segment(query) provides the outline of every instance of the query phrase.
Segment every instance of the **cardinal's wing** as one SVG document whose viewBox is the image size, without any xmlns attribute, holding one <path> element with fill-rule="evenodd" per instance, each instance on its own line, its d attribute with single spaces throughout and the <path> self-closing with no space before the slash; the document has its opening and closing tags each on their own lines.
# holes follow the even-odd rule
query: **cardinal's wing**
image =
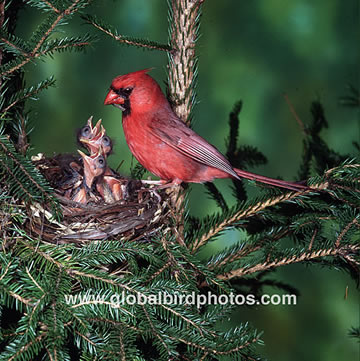
<svg viewBox="0 0 360 361">
<path fill-rule="evenodd" d="M 151 133 L 159 138 L 165 143 L 187 156 L 201 163 L 221 170 L 237 178 L 239 178 L 226 158 L 213 146 L 187 126 L 178 118 L 173 114 L 167 113 L 165 118 L 163 114 L 156 116 L 155 114 L 149 126 Z"/>
</svg>

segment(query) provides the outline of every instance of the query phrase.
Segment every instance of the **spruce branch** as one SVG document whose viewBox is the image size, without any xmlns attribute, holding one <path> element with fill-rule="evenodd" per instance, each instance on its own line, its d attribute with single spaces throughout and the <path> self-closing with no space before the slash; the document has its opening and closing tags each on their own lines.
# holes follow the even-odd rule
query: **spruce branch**
<svg viewBox="0 0 360 361">
<path fill-rule="evenodd" d="M 101 271 L 85 267 L 79 263 L 81 252 L 73 253 L 70 259 L 66 249 L 37 243 L 28 239 L 22 239 L 17 245 L 16 254 L 26 259 L 31 255 L 34 260 L 32 264 L 41 276 L 40 270 L 52 269 L 51 276 L 55 282 L 48 283 L 44 277 L 41 282 L 36 274 L 28 269 L 23 272 L 28 276 L 26 289 L 32 288 L 32 292 L 43 294 L 50 291 L 54 298 L 46 297 L 51 303 L 48 315 L 50 321 L 43 327 L 54 330 L 57 326 L 71 329 L 79 339 L 82 349 L 91 350 L 96 349 L 98 354 L 122 354 L 112 341 L 106 341 L 106 335 L 100 335 L 89 321 L 99 322 L 110 327 L 119 326 L 127 329 L 127 339 L 129 336 L 128 332 L 134 332 L 138 335 L 151 335 L 156 347 L 161 355 L 160 359 L 166 359 L 170 356 L 178 355 L 177 345 L 183 344 L 188 346 L 196 352 L 208 352 L 213 355 L 228 355 L 241 353 L 248 354 L 248 350 L 253 342 L 258 342 L 259 336 L 250 331 L 247 326 L 242 328 L 241 332 L 237 329 L 225 334 L 212 330 L 210 326 L 216 319 L 201 318 L 199 312 L 190 312 L 188 307 L 174 305 L 160 304 L 155 307 L 144 305 L 136 305 L 136 311 L 125 304 L 119 308 L 105 301 L 82 301 L 69 305 L 65 304 L 63 300 L 64 294 L 68 293 L 69 287 L 63 279 L 73 279 L 89 289 L 91 283 L 86 283 L 87 278 L 101 281 L 99 285 L 93 284 L 94 289 L 105 285 L 101 282 L 110 284 L 115 287 L 109 288 L 99 295 L 111 295 L 120 288 L 134 294 L 145 296 L 165 289 L 169 291 L 169 285 L 175 292 L 189 290 L 187 286 L 177 282 L 157 281 L 151 284 L 145 289 L 142 281 L 135 281 L 131 278 L 119 278 L 115 275 L 108 275 L 106 271 Z M 30 315 L 26 317 L 27 322 L 26 326 L 39 316 L 38 302 L 31 307 Z M 49 348 L 52 336 L 47 334 L 43 344 L 51 352 L 62 350 L 53 346 Z M 66 311 L 67 321 L 66 326 L 61 324 L 64 306 Z M 139 323 L 138 327 L 132 325 L 135 318 Z M 117 310 L 121 311 L 121 318 L 117 317 Z M 51 265 L 56 266 L 57 273 Z M 116 344 L 122 341 L 117 339 Z M 67 247 L 69 251 L 73 247 Z M 124 319 L 124 315 L 130 316 Z M 63 273 L 65 277 L 59 275 Z"/>
<path fill-rule="evenodd" d="M 2 46 L 2 50 L 12 54 L 15 56 L 19 56 L 26 57 L 30 55 L 31 51 L 31 49 L 27 43 L 22 39 L 12 34 L 7 35 L 3 30 L 0 34 L 0 45 Z"/>
<path fill-rule="evenodd" d="M 7 293 L 16 300 L 22 303 L 27 306 L 32 305 L 33 305 L 34 301 L 34 300 L 27 299 L 16 293 L 10 290 L 6 290 L 5 288 L 5 292 L 9 292 Z"/>
<path fill-rule="evenodd" d="M 167 270 L 168 270 L 172 263 L 169 261 L 168 261 L 158 270 L 150 276 L 146 283 L 150 282 L 161 275 L 161 274 Z"/>
<path fill-rule="evenodd" d="M 204 356 L 203 354 L 203 358 L 204 360 L 206 356 L 210 354 L 215 355 L 228 355 L 235 354 L 242 350 L 247 348 L 252 345 L 256 343 L 259 343 L 261 335 L 257 335 L 257 336 L 249 340 L 245 343 L 239 346 L 234 347 L 229 349 L 225 351 L 221 351 L 217 348 L 211 348 L 198 344 L 197 343 L 180 338 L 178 340 L 186 345 L 196 349 L 200 349 L 200 350 L 205 352 Z M 254 358 L 252 358 L 245 354 L 240 353 L 242 357 L 243 356 L 245 360 L 257 360 Z M 170 337 L 170 339 L 177 340 L 176 338 Z M 219 346 L 221 345 L 216 345 Z"/>
<path fill-rule="evenodd" d="M 355 338 L 360 342 L 360 327 L 352 327 L 349 332 L 350 333 L 348 333 L 350 337 Z"/>
<path fill-rule="evenodd" d="M 328 147 L 326 143 L 322 138 L 320 134 L 323 129 L 328 127 L 328 122 L 326 118 L 324 109 L 322 105 L 318 100 L 311 103 L 311 122 L 308 124 L 304 124 L 304 132 L 305 136 L 303 142 L 303 151 L 302 162 L 299 174 L 300 179 L 309 178 L 311 166 L 315 166 L 318 173 L 322 173 L 329 168 L 334 168 L 346 160 L 350 156 L 343 156 Z"/>
<path fill-rule="evenodd" d="M 14 122 L 10 123 L 11 127 L 14 131 L 14 135 L 17 135 L 17 139 L 16 148 L 18 152 L 25 156 L 26 156 L 28 148 L 30 147 L 28 140 L 29 133 L 32 131 L 32 128 L 29 128 L 29 124 L 30 124 L 28 116 L 28 114 L 23 115 L 20 113 L 16 113 L 18 120 L 18 122 Z"/>
<path fill-rule="evenodd" d="M 28 342 L 24 343 L 25 342 L 16 342 L 16 341 L 12 343 L 8 346 L 6 351 L 1 355 L 8 358 L 5 358 L 9 361 L 17 360 L 20 356 L 21 358 L 19 359 L 27 360 L 31 360 L 36 350 L 40 345 L 41 341 L 46 337 L 47 334 L 48 333 L 44 332 L 32 340 Z M 14 352 L 12 351 L 17 350 L 19 351 Z"/>
<path fill-rule="evenodd" d="M 85 46 L 90 45 L 90 41 L 76 41 L 77 38 L 54 41 L 46 44 L 47 39 L 64 20 L 66 18 L 73 15 L 83 6 L 88 2 L 80 0 L 75 0 L 70 3 L 67 8 L 66 8 L 60 12 L 54 12 L 57 14 L 51 14 L 48 18 L 33 35 L 32 40 L 29 41 L 33 43 L 32 49 L 23 49 L 19 46 L 20 41 L 12 35 L 8 38 L 1 37 L 0 41 L 13 51 L 22 54 L 19 58 L 8 63 L 0 68 L 0 77 L 3 78 L 13 74 L 31 61 L 44 55 L 51 54 L 54 50 L 58 51 L 65 50 L 65 48 L 81 49 Z M 70 39 L 73 41 L 71 45 Z M 46 5 L 49 2 L 45 2 Z"/>
<path fill-rule="evenodd" d="M 354 161 L 350 160 L 344 162 L 338 166 L 335 167 L 330 169 L 326 170 L 325 175 L 327 177 L 331 176 L 335 178 L 337 178 L 344 175 L 345 176 L 350 175 L 350 177 L 353 175 L 351 171 L 352 169 L 360 171 L 360 164 L 353 163 L 353 162 Z"/>
<path fill-rule="evenodd" d="M 143 311 L 147 319 L 150 326 L 151 331 L 154 336 L 159 339 L 160 342 L 166 351 L 169 357 L 173 356 L 167 344 L 164 340 L 162 334 L 163 333 L 156 329 L 149 315 L 149 314 L 144 306 L 142 306 Z"/>
<path fill-rule="evenodd" d="M 238 140 L 240 124 L 240 120 L 239 116 L 243 106 L 243 102 L 240 100 L 234 104 L 233 108 L 229 115 L 229 134 L 225 142 L 227 151 L 226 152 L 226 156 L 232 166 L 241 169 L 247 169 L 248 166 L 254 166 L 267 163 L 266 157 L 254 147 L 246 145 L 238 146 Z M 247 200 L 247 196 L 243 180 L 233 179 L 233 193 L 238 202 Z"/>
<path fill-rule="evenodd" d="M 29 160 L 17 152 L 14 146 L 6 136 L 0 136 L 0 174 L 3 180 L 7 180 L 8 187 L 11 193 L 27 202 L 48 202 L 54 213 L 54 217 L 61 218 L 61 211 L 58 202 L 53 194 L 53 190 L 47 183 L 43 177 Z"/>
<path fill-rule="evenodd" d="M 169 243 L 172 240 L 168 240 L 165 234 L 161 239 L 161 243 L 164 250 L 168 258 L 168 260 L 165 264 L 170 263 L 171 267 L 173 270 L 173 272 L 179 273 L 184 275 L 184 276 L 186 280 L 186 273 L 184 270 L 183 266 L 178 262 L 176 257 L 174 255 L 170 250 Z"/>
<path fill-rule="evenodd" d="M 207 192 L 214 201 L 215 199 L 215 201 L 220 209 L 227 211 L 229 209 L 227 205 L 223 195 L 222 194 L 215 185 L 215 184 L 211 182 L 207 182 L 206 184 L 205 182 L 205 187 L 207 191 Z"/>
<path fill-rule="evenodd" d="M 309 252 L 305 251 L 299 255 L 294 255 L 289 257 L 285 257 L 281 259 L 275 259 L 274 261 L 266 262 L 250 267 L 243 267 L 220 275 L 217 277 L 221 280 L 228 280 L 232 279 L 236 277 L 241 277 L 258 272 L 260 272 L 279 267 L 300 262 L 309 261 L 330 256 L 343 256 L 350 252 L 351 253 L 359 253 L 360 249 L 360 245 L 348 245 L 340 248 L 332 247 L 323 249 L 313 250 Z"/>
<path fill-rule="evenodd" d="M 108 24 L 94 16 L 89 15 L 85 15 L 81 17 L 84 20 L 89 24 L 90 24 L 100 31 L 109 36 L 113 39 L 119 43 L 131 46 L 133 46 L 150 50 L 156 50 L 170 52 L 173 50 L 170 46 L 171 45 L 163 44 L 157 42 L 145 39 L 136 38 L 124 35 L 119 34 L 117 30 L 112 26 Z"/>
<path fill-rule="evenodd" d="M 231 164 L 234 160 L 237 148 L 237 143 L 239 132 L 239 122 L 240 124 L 239 116 L 242 109 L 243 103 L 241 100 L 237 102 L 236 102 L 229 116 L 229 135 L 226 141 L 227 149 L 226 156 L 229 160 Z"/>
<path fill-rule="evenodd" d="M 260 239 L 253 243 L 245 242 L 240 242 L 220 253 L 215 255 L 209 260 L 208 265 L 210 269 L 218 269 L 238 260 L 242 259 L 250 254 L 255 252 L 261 250 L 265 243 L 274 243 L 278 241 L 290 233 L 290 229 L 284 229 L 280 228 L 279 232 L 275 232 L 267 239 Z"/>
<path fill-rule="evenodd" d="M 291 200 L 311 192 L 308 190 L 298 192 L 289 192 L 276 197 L 270 198 L 264 201 L 261 201 L 245 209 L 241 209 L 238 211 L 234 212 L 231 216 L 224 219 L 210 228 L 210 230 L 206 232 L 196 239 L 195 240 L 192 246 L 192 253 L 195 253 L 198 249 L 206 244 L 209 239 L 215 236 L 221 232 L 228 227 L 232 226 L 234 223 L 238 222 L 243 219 L 250 217 L 267 208 L 283 202 Z"/>
<path fill-rule="evenodd" d="M 28 4 L 41 10 L 45 12 L 54 12 L 58 14 L 62 11 L 60 10 L 54 6 L 54 4 L 50 1 L 44 0 L 38 1 L 40 0 L 27 0 L 27 4 Z"/>
<path fill-rule="evenodd" d="M 6 113 L 13 107 L 20 102 L 30 98 L 35 98 L 35 96 L 43 90 L 55 85 L 55 80 L 52 76 L 48 78 L 35 85 L 28 88 L 20 91 L 15 94 L 13 94 L 9 101 L 10 104 L 4 108 L 0 110 L 0 114 L 4 114 L 1 116 L 6 116 Z"/>
<path fill-rule="evenodd" d="M 65 251 L 60 257 L 54 258 L 51 253 L 42 251 L 42 247 L 35 247 L 24 240 L 19 240 L 19 242 L 24 244 L 27 248 L 55 266 L 61 271 L 63 271 L 72 278 L 77 277 L 80 279 L 87 279 L 99 281 L 103 284 L 109 284 L 136 295 L 142 299 L 147 295 L 140 291 L 136 287 L 130 286 L 130 283 L 119 281 L 116 277 L 109 275 L 104 272 L 92 272 L 85 267 L 84 270 L 79 270 L 75 268 L 76 266 L 71 264 L 68 260 Z M 169 307 L 163 303 L 158 306 L 163 309 L 186 322 L 188 324 L 199 330 L 200 329 L 197 323 L 180 313 L 174 308 Z"/>
<path fill-rule="evenodd" d="M 39 56 L 47 55 L 51 55 L 55 52 L 62 52 L 67 50 L 72 51 L 82 51 L 88 46 L 92 44 L 95 40 L 95 38 L 87 34 L 75 37 L 67 37 L 56 39 L 51 40 L 44 43 L 39 50 Z"/>
<path fill-rule="evenodd" d="M 341 97 L 340 97 L 339 101 L 340 105 L 346 106 L 349 107 L 359 107 L 360 105 L 360 94 L 359 89 L 354 86 L 351 84 L 350 84 L 347 86 L 348 94 Z"/>
<path fill-rule="evenodd" d="M 355 225 L 355 227 L 356 225 L 359 229 L 360 225 L 358 221 L 358 216 L 357 216 L 351 220 L 352 221 L 348 223 L 341 232 L 337 238 L 335 242 L 335 246 L 338 247 L 340 247 L 340 244 L 345 235 L 347 234 L 351 227 Z"/>
<path fill-rule="evenodd" d="M 150 232 L 137 228 L 131 241 L 111 240 L 92 242 L 73 235 L 74 244 L 50 244 L 37 239 L 25 227 L 34 220 L 24 211 L 30 208 L 18 202 L 18 197 L 37 203 L 30 206 L 32 213 L 40 211 L 48 220 L 50 212 L 39 207 L 39 200 L 50 204 L 53 191 L 40 182 L 32 163 L 20 154 L 6 137 L 0 137 L 0 178 L 0 215 L 0 228 L 5 241 L 0 243 L 0 303 L 19 313 L 20 320 L 14 322 L 3 333 L 1 357 L 15 361 L 42 358 L 53 360 L 70 360 L 71 347 L 76 347 L 78 355 L 82 360 L 108 359 L 113 360 L 179 359 L 188 360 L 260 360 L 254 353 L 254 346 L 260 342 L 260 335 L 246 324 L 225 332 L 219 331 L 219 323 L 230 317 L 235 308 L 231 306 L 206 304 L 199 307 L 182 303 L 168 304 L 117 304 L 109 300 L 112 295 L 121 293 L 141 298 L 161 292 L 171 295 L 204 295 L 209 288 L 220 296 L 239 290 L 241 286 L 252 286 L 257 295 L 264 285 L 292 290 L 280 282 L 262 279 L 274 268 L 298 262 L 327 265 L 347 270 L 358 276 L 360 261 L 359 231 L 360 165 L 353 161 L 340 164 L 345 158 L 330 150 L 318 134 L 327 124 L 322 106 L 318 103 L 312 106 L 312 123 L 308 126 L 302 123 L 306 130 L 304 166 L 308 178 L 312 159 L 322 175 L 308 180 L 313 189 L 302 192 L 281 194 L 271 188 L 260 198 L 239 202 L 247 199 L 240 182 L 235 184 L 235 206 L 230 208 L 216 187 L 210 185 L 209 190 L 221 209 L 220 213 L 201 220 L 188 216 L 182 191 L 178 187 L 171 199 L 171 211 L 165 213 L 167 226 Z M 7 87 L 22 72 L 15 69 L 39 58 L 69 49 L 81 50 L 93 40 L 88 36 L 53 39 L 54 31 L 88 2 L 84 0 L 29 0 L 25 3 L 45 13 L 47 18 L 27 43 L 13 36 L 10 30 L 1 33 L 0 70 L 6 81 L 0 89 L 4 95 L 0 110 L 0 117 L 13 123 L 19 118 L 19 140 L 17 150 L 26 153 L 26 115 L 21 107 L 25 100 L 38 95 L 49 80 L 24 90 L 24 84 Z M 202 0 L 169 0 L 170 45 L 122 36 L 113 28 L 92 17 L 85 17 L 103 33 L 123 44 L 166 51 L 169 57 L 169 97 L 176 113 L 190 126 L 195 97 L 197 59 L 195 50 Z M 254 147 L 237 145 L 241 103 L 236 103 L 231 114 L 227 155 L 233 165 L 240 167 L 260 164 L 266 160 Z M 205 261 L 198 256 L 200 248 L 230 226 L 246 230 L 246 239 Z M 88 215 L 85 222 L 93 222 L 96 205 L 82 205 L 68 200 L 61 203 L 81 209 L 77 214 Z M 285 249 L 279 241 L 287 237 L 297 245 Z M 80 295 L 100 298 L 75 298 L 75 303 L 68 303 L 65 297 Z M 65 229 L 70 216 L 62 223 L 53 221 L 52 225 Z M 7 59 L 2 63 L 3 52 Z M 183 230 L 184 218 L 187 229 Z"/>
</svg>

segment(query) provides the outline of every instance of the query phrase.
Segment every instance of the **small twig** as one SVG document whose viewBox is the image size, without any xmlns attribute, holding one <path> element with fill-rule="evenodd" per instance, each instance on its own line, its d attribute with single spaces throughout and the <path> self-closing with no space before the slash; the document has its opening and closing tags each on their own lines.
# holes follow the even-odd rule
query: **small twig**
<svg viewBox="0 0 360 361">
<path fill-rule="evenodd" d="M 305 128 L 303 123 L 299 116 L 297 114 L 294 107 L 291 102 L 287 94 L 283 94 L 284 98 L 288 105 L 290 110 L 298 124 L 299 124 L 300 129 L 305 133 Z"/>
<path fill-rule="evenodd" d="M 50 1 L 44 0 L 42 1 L 47 4 L 54 12 L 59 14 L 60 12 L 60 10 L 55 7 Z"/>
<path fill-rule="evenodd" d="M 244 344 L 228 350 L 226 351 L 220 351 L 216 349 L 209 348 L 198 344 L 194 342 L 188 341 L 184 339 L 180 338 L 176 338 L 171 336 L 167 336 L 172 340 L 180 342 L 192 347 L 202 350 L 202 351 L 217 355 L 228 355 L 232 353 L 234 353 L 243 349 L 249 346 L 254 343 L 258 342 L 259 338 L 260 337 L 255 337 L 255 338 L 249 341 Z"/>
<path fill-rule="evenodd" d="M 293 199 L 299 196 L 310 192 L 310 190 L 305 190 L 303 191 L 286 193 L 272 199 L 270 199 L 264 202 L 259 202 L 253 206 L 245 210 L 241 210 L 235 214 L 231 217 L 224 220 L 212 228 L 206 233 L 202 235 L 199 239 L 195 240 L 193 245 L 192 252 L 193 253 L 206 243 L 208 240 L 226 228 L 242 219 L 250 217 L 267 208 L 275 205 L 282 202 Z"/>
<path fill-rule="evenodd" d="M 223 259 L 216 263 L 210 264 L 209 267 L 211 269 L 218 268 L 242 258 L 248 255 L 261 249 L 263 242 L 265 242 L 265 238 L 257 242 L 256 245 L 248 245 L 248 244 L 242 249 L 238 252 L 234 254 L 231 254 Z M 272 241 L 277 241 L 286 236 L 290 231 L 289 229 L 284 229 L 286 230 L 282 230 L 269 239 L 266 239 L 267 241 L 271 240 Z"/>
<path fill-rule="evenodd" d="M 12 291 L 8 291 L 9 294 L 16 299 L 26 305 L 33 305 L 33 301 L 28 299 L 26 299 L 23 297 L 19 295 Z"/>
<path fill-rule="evenodd" d="M 45 349 L 49 357 L 50 361 L 55 361 L 57 360 L 56 355 L 53 355 L 56 357 L 54 359 L 49 349 L 47 348 L 49 347 L 45 347 Z M 56 348 L 55 350 L 55 354 L 56 354 Z"/>
<path fill-rule="evenodd" d="M 157 338 L 159 339 L 159 340 L 167 351 L 170 356 L 170 351 L 166 343 L 162 337 L 156 329 L 146 309 L 144 305 L 142 305 L 142 308 L 145 315 L 147 319 L 152 330 L 153 335 Z"/>
<path fill-rule="evenodd" d="M 340 170 L 338 169 L 349 168 L 359 168 L 360 166 L 360 164 L 347 164 L 345 165 L 339 166 L 329 169 L 325 172 L 325 176 L 328 176 L 335 171 Z"/>
<path fill-rule="evenodd" d="M 30 145 L 28 142 L 28 136 L 26 131 L 26 127 L 25 116 L 24 118 L 23 114 L 19 114 L 20 120 L 20 127 L 18 136 L 17 147 L 18 151 L 25 156 L 28 149 Z"/>
<path fill-rule="evenodd" d="M 149 279 L 145 282 L 148 283 L 150 282 L 157 277 L 163 272 L 171 266 L 172 262 L 170 260 L 164 264 L 158 271 L 151 275 Z"/>
<path fill-rule="evenodd" d="M 18 358 L 19 355 L 28 350 L 28 348 L 35 344 L 36 343 L 40 342 L 47 334 L 45 331 L 44 333 L 42 333 L 34 339 L 32 340 L 22 347 L 11 357 L 7 360 L 10 361 L 12 361 Z"/>
<path fill-rule="evenodd" d="M 42 288 L 33 277 L 30 272 L 28 268 L 29 267 L 24 268 L 26 269 L 26 272 L 30 278 L 39 290 L 41 290 L 44 295 L 45 291 Z"/>
<path fill-rule="evenodd" d="M 3 274 L 1 275 L 0 280 L 1 282 L 4 277 L 5 277 L 9 270 L 12 263 L 11 260 L 7 265 L 5 269 Z"/>
<path fill-rule="evenodd" d="M 122 326 L 117 329 L 119 330 L 119 334 L 120 348 L 121 361 L 126 361 L 126 355 L 124 343 L 124 334 Z"/>
<path fill-rule="evenodd" d="M 344 236 L 355 223 L 359 228 L 359 226 L 358 221 L 356 216 L 352 221 L 348 223 L 348 224 L 342 231 L 338 237 L 335 242 L 335 246 L 338 247 L 340 246 L 340 243 Z"/>
<path fill-rule="evenodd" d="M 73 331 L 87 342 L 93 346 L 94 347 L 98 346 L 97 345 L 87 337 L 79 332 L 76 329 Z"/>
<path fill-rule="evenodd" d="M 108 30 L 92 19 L 86 16 L 85 20 L 90 24 L 100 31 L 114 39 L 114 40 L 128 45 L 145 48 L 147 49 L 164 51 L 168 52 L 172 52 L 173 50 L 170 46 L 161 44 L 145 44 L 139 40 L 138 42 L 136 39 L 130 39 L 129 37 L 122 35 L 117 35 Z"/>
<path fill-rule="evenodd" d="M 242 277 L 246 275 L 268 270 L 273 268 L 291 264 L 323 257 L 332 256 L 343 256 L 344 249 L 340 248 L 331 248 L 309 252 L 305 252 L 299 256 L 286 257 L 279 260 L 275 260 L 271 262 L 266 262 L 250 267 L 245 267 L 234 270 L 218 276 L 219 279 L 224 280 L 229 280 L 236 277 Z M 360 246 L 347 246 L 346 250 L 356 251 L 360 251 Z"/>
<path fill-rule="evenodd" d="M 313 233 L 312 237 L 309 244 L 308 250 L 311 251 L 312 249 L 313 244 L 315 239 L 318 232 L 318 228 L 315 228 L 315 229 Z"/>
</svg>

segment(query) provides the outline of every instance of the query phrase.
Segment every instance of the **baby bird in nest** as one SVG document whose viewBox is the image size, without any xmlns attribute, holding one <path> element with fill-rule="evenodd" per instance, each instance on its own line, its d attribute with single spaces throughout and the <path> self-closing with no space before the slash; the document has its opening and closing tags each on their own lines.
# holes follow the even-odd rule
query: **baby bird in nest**
<svg viewBox="0 0 360 361">
<path fill-rule="evenodd" d="M 83 185 L 81 189 L 80 195 L 73 200 L 83 202 L 83 195 L 86 190 L 91 196 L 91 192 L 94 188 L 106 203 L 110 203 L 124 199 L 127 197 L 127 181 L 124 179 L 119 179 L 107 164 L 105 151 L 102 146 L 100 146 L 97 153 L 88 155 L 84 154 L 82 151 L 78 151 L 81 156 L 83 161 L 84 177 Z"/>
<path fill-rule="evenodd" d="M 112 152 L 113 144 L 111 138 L 107 136 L 104 128 L 101 123 L 101 118 L 93 127 L 92 122 L 93 117 L 89 117 L 87 124 L 78 131 L 77 136 L 78 143 L 83 146 L 89 151 L 89 156 L 79 150 L 78 151 L 82 159 L 83 165 L 83 181 L 72 200 L 82 203 L 86 203 L 91 200 L 97 201 L 96 192 L 106 203 L 110 203 L 127 198 L 127 180 L 118 178 L 114 171 L 107 165 L 106 158 Z"/>
<path fill-rule="evenodd" d="M 110 137 L 106 135 L 106 131 L 100 120 L 93 126 L 92 122 L 93 118 L 92 116 L 87 120 L 87 124 L 77 131 L 77 141 L 79 145 L 87 150 L 88 154 L 78 150 L 79 155 L 65 153 L 56 155 L 50 159 L 41 154 L 33 157 L 36 166 L 55 189 L 61 195 L 68 199 L 85 205 L 90 202 L 98 203 L 99 202 L 111 203 L 128 199 L 129 195 L 128 187 L 130 183 L 129 180 L 121 176 L 110 168 L 107 163 L 107 157 L 112 153 L 113 143 Z"/>
<path fill-rule="evenodd" d="M 91 156 L 97 154 L 101 146 L 103 149 L 103 151 L 106 157 L 112 153 L 113 145 L 111 138 L 106 135 L 105 129 L 101 123 L 102 121 L 101 119 L 96 123 L 95 128 L 92 124 L 93 115 L 88 120 L 85 126 L 78 130 L 77 135 L 77 141 L 79 145 L 87 149 Z"/>
</svg>

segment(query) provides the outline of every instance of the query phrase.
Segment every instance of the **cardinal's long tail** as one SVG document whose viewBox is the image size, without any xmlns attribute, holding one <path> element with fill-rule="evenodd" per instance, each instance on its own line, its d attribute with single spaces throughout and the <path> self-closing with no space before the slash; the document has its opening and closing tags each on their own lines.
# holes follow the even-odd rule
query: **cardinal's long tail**
<svg viewBox="0 0 360 361">
<path fill-rule="evenodd" d="M 242 170 L 235 168 L 234 169 L 234 170 L 238 176 L 244 178 L 271 185 L 278 187 L 284 188 L 295 191 L 299 191 L 308 189 L 310 188 L 306 186 L 298 183 L 284 181 L 266 177 Z"/>
</svg>

